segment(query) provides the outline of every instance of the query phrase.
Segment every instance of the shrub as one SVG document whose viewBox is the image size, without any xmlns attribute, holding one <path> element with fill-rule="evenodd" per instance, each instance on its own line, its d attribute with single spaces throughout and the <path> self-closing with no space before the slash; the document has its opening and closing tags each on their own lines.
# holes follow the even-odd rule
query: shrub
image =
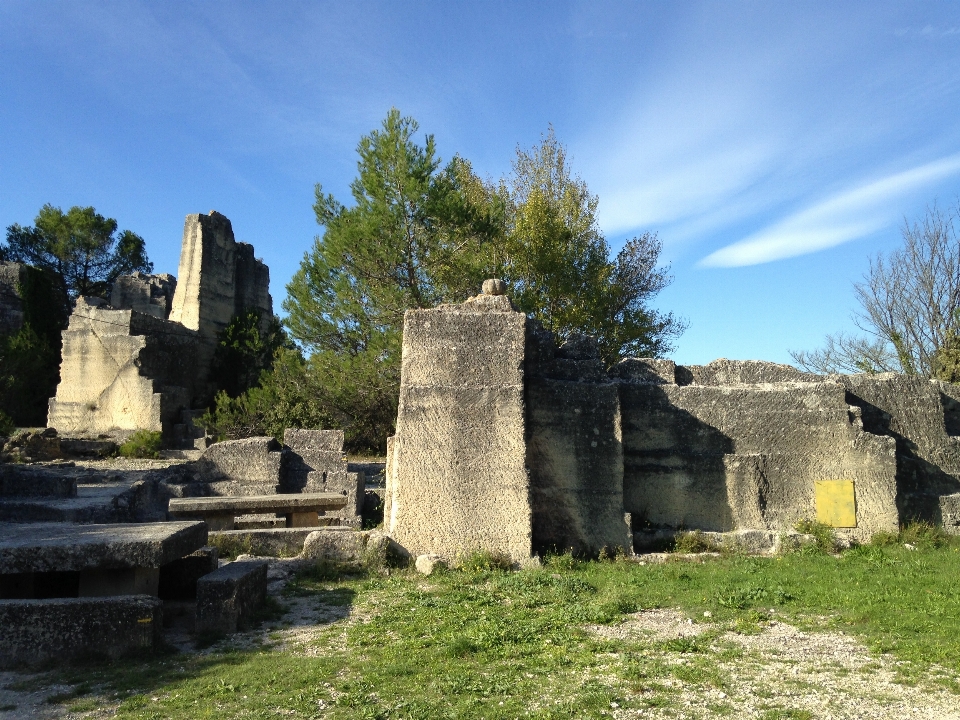
<svg viewBox="0 0 960 720">
<path fill-rule="evenodd" d="M 119 447 L 118 451 L 119 455 L 129 458 L 158 458 L 160 450 L 162 446 L 162 434 L 157 431 L 139 430 L 134 433 L 123 443 Z"/>
<path fill-rule="evenodd" d="M 0 409 L 0 436 L 5 437 L 11 436 L 15 431 L 15 425 L 11 418 L 4 412 Z"/>
<path fill-rule="evenodd" d="M 455 567 L 460 570 L 473 573 L 481 573 L 495 571 L 504 571 L 513 569 L 513 562 L 509 555 L 503 553 L 477 549 L 470 553 L 458 556 Z"/>
<path fill-rule="evenodd" d="M 705 552 L 718 552 L 721 548 L 717 543 L 710 539 L 704 536 L 700 529 L 695 531 L 683 532 L 677 534 L 675 538 L 672 550 L 676 553 L 691 554 Z"/>
<path fill-rule="evenodd" d="M 837 543 L 833 528 L 825 524 L 808 519 L 801 519 L 795 524 L 794 529 L 798 532 L 813 536 L 815 540 L 815 545 L 809 546 L 801 546 L 800 552 L 815 552 L 832 553 L 837 550 Z"/>
</svg>

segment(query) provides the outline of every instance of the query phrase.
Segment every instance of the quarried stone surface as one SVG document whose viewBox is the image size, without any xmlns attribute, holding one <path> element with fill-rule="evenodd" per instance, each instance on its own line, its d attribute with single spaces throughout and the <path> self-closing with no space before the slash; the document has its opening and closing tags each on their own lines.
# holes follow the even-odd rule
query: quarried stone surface
<svg viewBox="0 0 960 720">
<path fill-rule="evenodd" d="M 448 558 L 480 549 L 507 554 L 517 561 L 530 556 L 532 549 L 532 514 L 530 504 L 530 484 L 526 469 L 524 381 L 525 314 L 514 311 L 506 295 L 481 295 L 461 305 L 409 311 L 405 314 L 397 432 L 393 445 L 389 534 L 412 555 L 433 553 Z"/>
<path fill-rule="evenodd" d="M 326 528 L 309 533 L 304 543 L 301 558 L 337 564 L 338 565 L 358 568 L 371 564 L 381 563 L 386 560 L 389 554 L 396 553 L 403 554 L 403 549 L 395 547 L 387 535 L 380 531 L 358 531 L 347 528 Z"/>
<path fill-rule="evenodd" d="M 941 520 L 944 530 L 951 534 L 960 535 L 960 494 L 949 495 L 941 496 L 939 504 L 940 506 Z"/>
<path fill-rule="evenodd" d="M 196 597 L 197 583 L 200 578 L 218 569 L 219 565 L 219 556 L 217 546 L 205 546 L 183 557 L 166 564 L 159 569 L 157 594 L 161 599 L 180 600 L 194 599 Z"/>
<path fill-rule="evenodd" d="M 176 278 L 169 274 L 159 274 L 153 275 L 137 272 L 130 275 L 121 275 L 114 281 L 109 304 L 115 309 L 130 309 L 162 319 L 168 319 L 172 306 L 172 301 L 176 285 Z"/>
<path fill-rule="evenodd" d="M 232 555 L 247 554 L 264 557 L 293 557 L 301 554 L 307 537 L 318 529 L 314 527 L 284 528 L 268 528 L 216 531 L 210 533 L 209 542 L 222 549 L 223 553 Z"/>
<path fill-rule="evenodd" d="M 0 667 L 15 668 L 52 661 L 60 663 L 75 659 L 102 656 L 116 658 L 128 653 L 159 648 L 162 638 L 162 601 L 156 598 L 139 595 L 105 598 L 68 598 L 21 600 L 0 600 Z"/>
<path fill-rule="evenodd" d="M 359 526 L 363 499 L 363 475 L 358 472 L 350 472 L 342 449 L 344 438 L 342 430 L 312 430 L 287 428 L 284 433 L 284 445 L 289 451 L 289 459 L 284 471 L 284 478 L 281 486 L 282 492 L 313 492 L 336 493 L 343 495 L 346 500 L 344 506 L 330 514 L 341 519 L 345 525 Z"/>
<path fill-rule="evenodd" d="M 68 498 L 77 496 L 77 479 L 44 467 L 2 463 L 0 467 L 0 497 L 55 497 Z"/>
<path fill-rule="evenodd" d="M 64 333 L 60 380 L 55 398 L 50 399 L 47 424 L 63 433 L 77 436 L 143 429 L 171 433 L 184 408 L 190 406 L 196 375 L 197 334 L 177 324 L 132 310 L 114 310 L 98 299 L 80 297 Z"/>
<path fill-rule="evenodd" d="M 198 579 L 196 594 L 197 599 L 196 626 L 197 632 L 233 633 L 248 626 L 254 614 L 266 598 L 267 570 L 267 561 L 234 561 Z"/>
<path fill-rule="evenodd" d="M 203 522 L 167 522 L 159 523 L 91 525 L 79 525 L 68 523 L 38 523 L 30 524 L 0 523 L 0 573 L 59 572 L 99 569 L 157 568 L 191 553 L 205 545 L 207 540 L 207 528 Z"/>
<path fill-rule="evenodd" d="M 238 440 L 229 440 L 213 444 L 205 450 L 198 463 L 204 481 L 211 483 L 219 481 L 226 481 L 236 486 L 232 492 L 223 492 L 224 488 L 216 494 L 242 495 L 257 495 L 277 492 L 281 489 L 282 475 L 287 458 L 281 445 L 272 437 L 254 437 Z"/>
<path fill-rule="evenodd" d="M 633 515 L 635 530 L 645 525 L 724 531 L 743 528 L 787 530 L 798 520 L 817 518 L 814 483 L 823 480 L 847 480 L 855 483 L 857 527 L 844 532 L 867 540 L 876 531 L 896 531 L 899 520 L 896 505 L 896 462 L 893 439 L 864 432 L 858 409 L 849 407 L 843 385 L 831 381 L 805 382 L 785 367 L 771 364 L 718 362 L 706 367 L 713 371 L 690 373 L 711 383 L 681 385 L 652 381 L 641 373 L 620 373 L 620 399 L 623 422 L 625 509 Z M 678 366 L 677 377 L 686 374 Z"/>
<path fill-rule="evenodd" d="M 530 473 L 533 516 L 533 544 L 537 551 L 572 551 L 578 555 L 595 555 L 605 549 L 632 552 L 632 533 L 624 518 L 623 491 L 623 457 L 618 386 L 606 379 L 593 338 L 575 336 L 559 348 L 555 348 L 551 335 L 532 327 L 528 332 L 526 388 L 527 464 Z"/>
<path fill-rule="evenodd" d="M 940 496 L 960 492 L 960 438 L 956 437 L 960 432 L 960 386 L 952 384 L 891 373 L 871 375 L 836 376 L 847 392 L 847 402 L 860 410 L 864 429 L 871 433 L 888 436 L 896 441 L 897 485 L 897 504 L 903 524 L 913 519 L 937 523 Z"/>
</svg>

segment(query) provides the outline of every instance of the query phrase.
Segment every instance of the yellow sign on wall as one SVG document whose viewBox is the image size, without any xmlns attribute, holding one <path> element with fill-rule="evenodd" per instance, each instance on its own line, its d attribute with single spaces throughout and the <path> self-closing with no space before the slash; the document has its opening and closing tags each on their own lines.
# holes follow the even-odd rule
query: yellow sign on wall
<svg viewBox="0 0 960 720">
<path fill-rule="evenodd" d="M 819 480 L 815 483 L 815 497 L 817 518 L 818 522 L 832 527 L 845 528 L 857 527 L 856 512 L 855 487 L 854 480 Z"/>
</svg>

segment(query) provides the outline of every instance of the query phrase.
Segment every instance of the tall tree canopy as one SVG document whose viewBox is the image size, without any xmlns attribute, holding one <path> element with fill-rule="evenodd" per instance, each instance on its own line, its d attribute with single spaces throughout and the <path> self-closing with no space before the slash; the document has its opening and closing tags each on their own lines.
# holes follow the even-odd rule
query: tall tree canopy
<svg viewBox="0 0 960 720">
<path fill-rule="evenodd" d="M 539 145 L 528 151 L 518 148 L 511 175 L 500 182 L 495 191 L 504 209 L 504 240 L 496 261 L 518 307 L 537 319 L 561 340 L 575 332 L 597 336 L 603 358 L 610 366 L 626 356 L 661 356 L 673 349 L 671 341 L 683 331 L 686 323 L 669 313 L 660 313 L 648 304 L 671 280 L 668 268 L 658 267 L 661 245 L 655 234 L 647 233 L 627 241 L 614 258 L 596 220 L 597 196 L 591 194 L 585 182 L 572 174 L 564 149 L 551 128 Z"/>
<path fill-rule="evenodd" d="M 64 295 L 72 300 L 81 295 L 106 296 L 115 279 L 120 275 L 137 271 L 151 272 L 153 268 L 147 257 L 143 238 L 129 230 L 123 230 L 117 235 L 117 220 L 100 215 L 93 207 L 72 207 L 66 212 L 47 203 L 41 208 L 32 226 L 25 227 L 15 224 L 7 228 L 5 245 L 0 246 L 0 257 L 6 260 L 19 262 L 56 271 L 62 279 Z"/>
<path fill-rule="evenodd" d="M 470 169 L 457 158 L 442 168 L 431 135 L 422 146 L 414 141 L 418 123 L 393 109 L 379 129 L 362 138 L 358 146 L 358 175 L 350 187 L 354 203 L 348 208 L 317 185 L 314 209 L 317 221 L 324 229 L 287 287 L 288 296 L 283 305 L 290 334 L 311 355 L 301 368 L 324 381 L 296 385 L 312 387 L 326 423 L 344 428 L 349 448 L 379 449 L 391 431 L 396 412 L 403 313 L 408 309 L 430 307 L 455 297 L 463 298 L 483 280 L 479 249 L 491 237 L 490 224 L 471 204 L 459 186 Z M 274 397 L 284 393 L 271 377 L 265 386 L 274 387 Z"/>
<path fill-rule="evenodd" d="M 406 310 L 462 301 L 478 291 L 485 277 L 503 277 L 516 304 L 563 340 L 575 331 L 597 335 L 604 358 L 610 365 L 626 355 L 660 355 L 670 350 L 670 342 L 684 327 L 680 320 L 649 308 L 649 301 L 671 280 L 666 269 L 657 266 L 661 245 L 652 233 L 630 240 L 614 258 L 596 223 L 597 198 L 571 173 L 563 148 L 551 130 L 533 151 L 518 151 L 512 174 L 498 182 L 481 180 L 460 156 L 442 165 L 432 136 L 417 144 L 418 123 L 392 109 L 380 127 L 359 141 L 358 175 L 351 186 L 352 204 L 348 207 L 316 185 L 315 217 L 323 228 L 289 285 L 285 307 L 290 335 L 308 355 L 297 361 L 283 350 L 273 372 L 263 374 L 259 388 L 217 407 L 211 423 L 232 432 L 277 432 L 284 422 L 277 408 L 289 408 L 291 423 L 307 421 L 345 429 L 347 448 L 383 450 L 386 436 L 393 431 L 398 395 L 403 314 Z"/>
</svg>

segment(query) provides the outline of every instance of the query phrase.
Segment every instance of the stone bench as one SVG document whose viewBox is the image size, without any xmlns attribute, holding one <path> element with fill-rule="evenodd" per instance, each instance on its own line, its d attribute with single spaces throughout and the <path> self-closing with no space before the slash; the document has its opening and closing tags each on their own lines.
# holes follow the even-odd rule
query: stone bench
<svg viewBox="0 0 960 720">
<path fill-rule="evenodd" d="M 169 501 L 168 511 L 174 517 L 203 517 L 210 530 L 234 530 L 237 515 L 274 513 L 286 516 L 286 527 L 311 527 L 319 525 L 319 512 L 340 509 L 346 505 L 347 497 L 337 493 L 298 493 L 249 496 L 186 498 L 174 498 Z"/>
<path fill-rule="evenodd" d="M 21 599 L 60 597 L 94 597 L 143 594 L 157 596 L 160 568 L 205 546 L 208 533 L 204 523 L 195 521 L 133 524 L 104 524 L 40 523 L 26 524 L 0 523 L 0 598 Z"/>
</svg>

